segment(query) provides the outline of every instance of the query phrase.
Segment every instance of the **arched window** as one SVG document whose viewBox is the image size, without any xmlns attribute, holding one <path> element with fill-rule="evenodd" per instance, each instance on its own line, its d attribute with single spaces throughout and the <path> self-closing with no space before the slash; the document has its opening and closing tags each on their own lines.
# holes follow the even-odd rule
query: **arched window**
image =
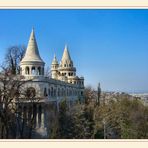
<svg viewBox="0 0 148 148">
<path fill-rule="evenodd" d="M 58 96 L 60 96 L 60 88 L 58 88 Z"/>
<path fill-rule="evenodd" d="M 53 87 L 51 87 L 51 95 L 53 98 Z"/>
<path fill-rule="evenodd" d="M 50 89 L 48 89 L 48 94 L 50 97 L 51 94 Z"/>
<path fill-rule="evenodd" d="M 65 96 L 65 89 L 63 89 L 63 96 Z"/>
<path fill-rule="evenodd" d="M 77 90 L 75 90 L 75 94 L 77 97 Z"/>
<path fill-rule="evenodd" d="M 41 67 L 38 67 L 38 75 L 41 75 Z"/>
<path fill-rule="evenodd" d="M 47 90 L 48 89 L 44 88 L 44 95 L 46 98 L 47 94 Z"/>
<path fill-rule="evenodd" d="M 27 88 L 26 94 L 27 98 L 32 98 L 36 96 L 36 92 L 34 88 L 32 87 L 28 87 L 30 88 Z"/>
<path fill-rule="evenodd" d="M 69 90 L 67 88 L 67 96 L 69 96 Z"/>
<path fill-rule="evenodd" d="M 23 117 L 26 121 L 27 120 L 27 116 L 26 111 L 27 113 L 27 108 L 28 107 L 24 106 L 23 111 Z"/>
<path fill-rule="evenodd" d="M 61 96 L 63 96 L 63 92 L 64 90 L 62 87 L 61 92 Z"/>
<path fill-rule="evenodd" d="M 35 67 L 32 67 L 31 74 L 33 75 L 37 74 L 35 72 Z"/>
<path fill-rule="evenodd" d="M 42 73 L 41 71 L 42 75 L 44 75 L 44 66 L 42 69 Z"/>
<path fill-rule="evenodd" d="M 63 90 L 63 96 L 65 96 L 65 89 L 63 88 L 62 92 Z"/>
<path fill-rule="evenodd" d="M 53 94 L 55 98 L 56 94 L 56 89 L 54 89 L 54 94 Z"/>
<path fill-rule="evenodd" d="M 30 71 L 29 72 L 29 68 L 28 65 L 25 69 L 25 74 L 29 75 Z"/>
<path fill-rule="evenodd" d="M 33 110 L 32 106 L 29 106 L 28 109 L 29 114 L 28 115 L 28 121 L 32 120 L 31 119 L 32 114 Z"/>
</svg>

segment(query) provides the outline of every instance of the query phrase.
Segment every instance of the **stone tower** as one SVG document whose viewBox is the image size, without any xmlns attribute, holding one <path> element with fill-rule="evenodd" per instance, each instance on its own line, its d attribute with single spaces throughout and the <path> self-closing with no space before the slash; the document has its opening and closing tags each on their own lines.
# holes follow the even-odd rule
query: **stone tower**
<svg viewBox="0 0 148 148">
<path fill-rule="evenodd" d="M 78 77 L 76 74 L 76 69 L 73 64 L 73 62 L 70 55 L 67 45 L 65 45 L 65 46 L 62 58 L 60 64 L 58 64 L 58 62 L 56 58 L 56 57 L 55 55 L 51 65 L 51 75 L 52 79 L 54 79 L 66 82 L 73 84 L 75 84 L 75 86 L 79 86 L 80 88 L 84 89 L 84 77 Z"/>
<path fill-rule="evenodd" d="M 56 56 L 55 54 L 51 65 L 51 78 L 54 79 L 58 79 L 58 68 L 59 66 L 58 61 L 56 57 Z"/>
<path fill-rule="evenodd" d="M 68 78 L 75 76 L 76 76 L 76 69 L 73 65 L 73 62 L 70 56 L 67 45 L 65 45 L 65 47 L 62 58 L 60 64 L 59 69 L 60 73 L 62 76 L 66 76 Z M 70 81 L 69 79 L 68 82 Z"/>
<path fill-rule="evenodd" d="M 25 54 L 23 58 L 20 63 L 21 70 L 21 74 L 27 78 L 38 78 L 44 76 L 44 66 L 45 64 L 43 60 L 41 59 L 38 48 L 35 36 L 34 29 L 32 29 L 32 30 L 28 44 Z"/>
</svg>

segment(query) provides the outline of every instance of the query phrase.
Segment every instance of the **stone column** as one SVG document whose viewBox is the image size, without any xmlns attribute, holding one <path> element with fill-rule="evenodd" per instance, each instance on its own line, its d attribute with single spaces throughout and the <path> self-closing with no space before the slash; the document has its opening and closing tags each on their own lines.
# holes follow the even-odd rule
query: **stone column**
<svg viewBox="0 0 148 148">
<path fill-rule="evenodd" d="M 23 122 L 24 116 L 24 105 L 22 105 L 22 109 L 21 118 L 21 122 Z"/>
<path fill-rule="evenodd" d="M 41 117 L 41 128 L 44 128 L 44 110 L 42 106 Z"/>
<path fill-rule="evenodd" d="M 27 110 L 29 110 L 27 106 L 26 108 L 26 122 L 28 125 L 28 119 L 29 111 Z"/>
<path fill-rule="evenodd" d="M 37 104 L 36 113 L 36 128 L 39 128 L 39 111 L 38 106 Z"/>
<path fill-rule="evenodd" d="M 57 107 L 57 111 L 59 112 L 59 103 L 57 99 L 56 103 Z"/>
<path fill-rule="evenodd" d="M 69 110 L 71 106 L 70 103 L 71 99 L 68 100 L 68 104 Z"/>
<path fill-rule="evenodd" d="M 22 104 L 19 109 L 19 119 L 23 120 L 22 119 L 23 111 Z"/>
<path fill-rule="evenodd" d="M 32 75 L 32 66 L 29 66 L 29 75 Z"/>
<path fill-rule="evenodd" d="M 38 67 L 35 66 L 35 75 L 39 75 L 38 72 Z"/>
<path fill-rule="evenodd" d="M 46 130 L 47 126 L 47 115 L 45 107 L 44 108 L 44 127 Z"/>
</svg>

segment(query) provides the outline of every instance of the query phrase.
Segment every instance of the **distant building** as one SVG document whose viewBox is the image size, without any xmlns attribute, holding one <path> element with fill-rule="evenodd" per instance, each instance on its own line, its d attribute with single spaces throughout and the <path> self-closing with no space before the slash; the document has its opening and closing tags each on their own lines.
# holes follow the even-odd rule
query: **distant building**
<svg viewBox="0 0 148 148">
<path fill-rule="evenodd" d="M 145 105 L 148 105 L 148 93 L 141 93 L 137 94 L 130 94 L 134 97 L 138 97 L 141 102 Z"/>
</svg>

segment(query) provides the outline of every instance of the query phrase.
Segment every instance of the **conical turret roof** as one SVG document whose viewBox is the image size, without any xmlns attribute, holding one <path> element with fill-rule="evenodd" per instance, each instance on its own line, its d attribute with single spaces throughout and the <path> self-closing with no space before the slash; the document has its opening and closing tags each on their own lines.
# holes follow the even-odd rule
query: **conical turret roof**
<svg viewBox="0 0 148 148">
<path fill-rule="evenodd" d="M 69 53 L 67 45 L 65 45 L 65 46 L 63 54 L 61 62 L 62 60 L 62 62 L 67 61 L 72 61 Z"/>
<path fill-rule="evenodd" d="M 58 61 L 55 54 L 54 53 L 54 57 L 52 63 L 53 64 L 58 64 Z"/>
<path fill-rule="evenodd" d="M 21 62 L 31 61 L 42 62 L 44 63 L 40 56 L 36 40 L 34 30 L 33 28 L 32 30 L 28 44 L 25 54 L 25 55 Z"/>
</svg>

